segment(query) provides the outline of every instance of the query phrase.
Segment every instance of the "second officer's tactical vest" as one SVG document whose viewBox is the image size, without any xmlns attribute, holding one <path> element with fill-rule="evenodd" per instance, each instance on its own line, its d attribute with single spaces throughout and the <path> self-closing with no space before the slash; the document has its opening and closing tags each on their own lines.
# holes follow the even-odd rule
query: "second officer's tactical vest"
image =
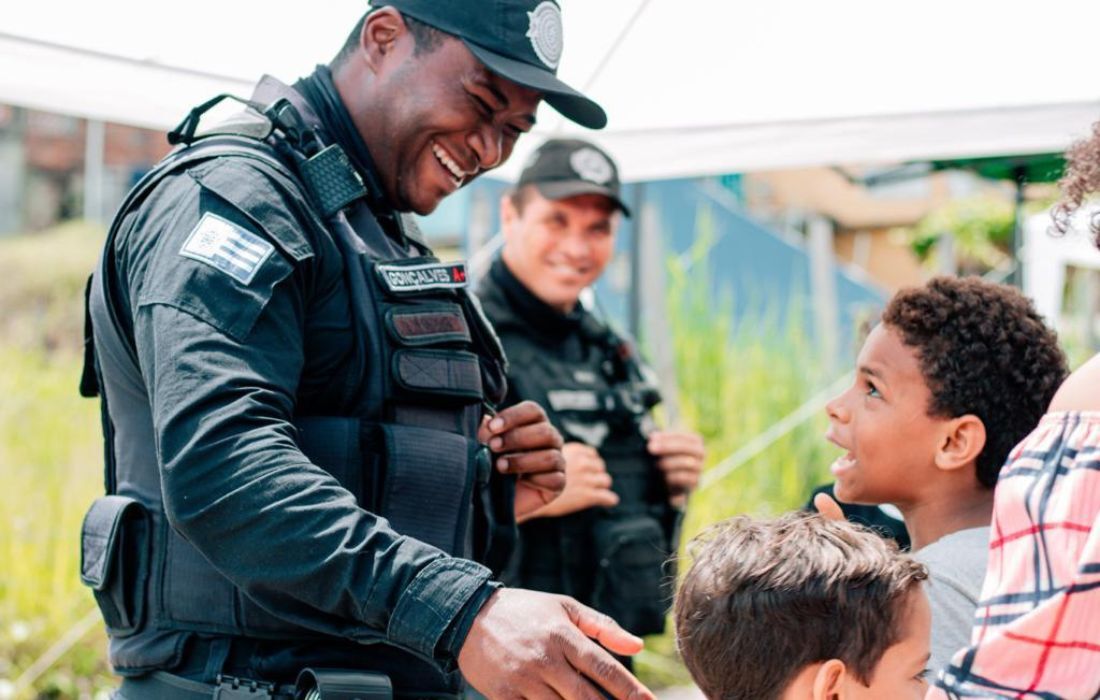
<svg viewBox="0 0 1100 700">
<path fill-rule="evenodd" d="M 642 635 L 662 632 L 675 572 L 669 561 L 677 543 L 680 512 L 670 505 L 668 488 L 646 447 L 650 410 L 661 400 L 654 384 L 648 380 L 630 345 L 587 311 L 582 312 L 579 326 L 571 332 L 583 357 L 566 359 L 545 346 L 545 336 L 536 328 L 538 321 L 518 313 L 491 274 L 479 291 L 485 310 L 503 338 L 512 368 L 510 381 L 515 398 L 539 402 L 567 442 L 581 442 L 598 450 L 613 481 L 611 486 L 621 500 L 614 508 L 592 508 L 562 517 L 533 519 L 522 525 L 518 554 L 505 579 L 509 584 L 572 596 L 611 616 L 628 631 Z"/>
<path fill-rule="evenodd" d="M 84 522 L 81 578 L 93 588 L 111 634 L 120 638 L 142 630 L 189 631 L 260 638 L 307 639 L 316 634 L 294 622 L 294 600 L 278 611 L 264 610 L 210 565 L 201 553 L 168 525 L 160 495 L 158 464 L 147 460 L 153 427 L 126 414 L 142 402 L 145 391 L 128 327 L 110 291 L 115 278 L 113 244 L 126 213 L 135 210 L 164 177 L 212 158 L 245 158 L 278 185 L 284 198 L 310 213 L 341 250 L 354 318 L 356 357 L 369 358 L 359 386 L 348 387 L 357 408 L 346 415 L 295 417 L 296 443 L 309 460 L 335 477 L 367 510 L 386 518 L 396 532 L 421 540 L 455 556 L 474 559 L 498 568 L 508 556 L 514 525 L 509 481 L 491 480 L 490 454 L 475 439 L 485 407 L 504 398 L 504 359 L 495 335 L 466 291 L 463 264 L 442 264 L 414 240 L 417 256 L 387 236 L 361 200 L 366 189 L 339 146 L 321 143 L 307 125 L 316 121 L 297 92 L 267 79 L 260 89 L 275 95 L 270 107 L 248 110 L 245 118 L 200 137 L 193 136 L 200 116 L 211 104 L 199 106 L 172 136 L 182 144 L 135 187 L 114 219 L 98 271 L 90 281 L 88 304 L 96 351 L 87 357 L 82 392 L 93 395 L 102 382 L 101 367 L 109 360 L 117 399 L 104 404 L 108 496 L 95 501 Z"/>
</svg>

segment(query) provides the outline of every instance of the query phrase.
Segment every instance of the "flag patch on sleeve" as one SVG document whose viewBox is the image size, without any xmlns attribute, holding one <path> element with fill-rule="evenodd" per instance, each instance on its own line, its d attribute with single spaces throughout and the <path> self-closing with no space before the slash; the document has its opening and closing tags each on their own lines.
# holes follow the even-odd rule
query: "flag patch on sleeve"
<svg viewBox="0 0 1100 700">
<path fill-rule="evenodd" d="M 258 236 L 223 218 L 208 212 L 203 215 L 182 246 L 180 255 L 205 263 L 234 278 L 246 286 L 250 283 L 258 270 L 274 251 L 274 246 Z"/>
</svg>

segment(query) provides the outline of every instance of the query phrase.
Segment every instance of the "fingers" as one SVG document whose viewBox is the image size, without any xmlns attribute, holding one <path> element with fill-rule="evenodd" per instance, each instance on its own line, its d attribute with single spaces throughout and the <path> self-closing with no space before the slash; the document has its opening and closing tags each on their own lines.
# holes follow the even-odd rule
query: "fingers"
<svg viewBox="0 0 1100 700">
<path fill-rule="evenodd" d="M 665 472 L 685 470 L 692 471 L 701 471 L 702 463 L 700 459 L 694 455 L 680 454 L 673 455 L 662 457 L 658 460 L 658 467 Z"/>
<path fill-rule="evenodd" d="M 564 646 L 565 659 L 578 671 L 593 682 L 589 683 L 583 679 L 571 679 L 572 692 L 577 693 L 574 697 L 591 698 L 585 686 L 596 685 L 614 698 L 656 698 L 649 690 L 611 655 L 583 637 L 577 636 L 565 639 Z M 641 639 L 636 638 L 639 651 L 641 647 Z M 572 697 L 562 692 L 563 696 Z"/>
<path fill-rule="evenodd" d="M 693 490 L 698 484 L 702 470 L 702 459 L 692 454 L 678 453 L 662 457 L 657 461 L 658 467 L 664 472 L 665 480 L 670 492 L 674 495 Z"/>
<path fill-rule="evenodd" d="M 696 433 L 668 431 L 656 431 L 650 435 L 646 446 L 652 455 L 659 456 L 678 454 L 691 456 L 701 461 L 705 458 L 705 447 L 701 436 Z"/>
<path fill-rule="evenodd" d="M 548 420 L 544 409 L 533 401 L 524 401 L 502 410 L 487 423 L 491 435 L 498 435 L 514 428 L 535 423 L 544 422 Z"/>
<path fill-rule="evenodd" d="M 609 489 L 612 485 L 612 477 L 604 470 L 597 470 L 584 474 L 581 478 L 586 485 L 594 489 Z"/>
<path fill-rule="evenodd" d="M 585 636 L 592 638 L 598 642 L 604 647 L 619 655 L 633 655 L 641 651 L 643 647 L 643 640 L 623 629 L 610 617 L 578 602 L 571 598 L 561 597 L 562 604 L 569 618 Z"/>
<path fill-rule="evenodd" d="M 524 475 L 519 483 L 527 485 L 538 490 L 547 492 L 555 496 L 564 489 L 567 483 L 567 478 L 564 472 L 558 471 Z"/>
<path fill-rule="evenodd" d="M 618 494 L 611 490 L 605 489 L 593 490 L 589 495 L 589 501 L 593 507 L 598 507 L 611 508 L 618 505 L 620 501 Z"/>
<path fill-rule="evenodd" d="M 678 470 L 665 473 L 665 479 L 667 487 L 674 493 L 680 493 L 692 490 L 698 485 L 699 479 L 699 475 L 698 471 L 692 470 Z"/>
<path fill-rule="evenodd" d="M 843 512 L 836 500 L 826 493 L 818 493 L 813 500 L 813 505 L 821 515 L 828 519 L 841 521 L 846 520 Z"/>
<path fill-rule="evenodd" d="M 561 664 L 563 673 L 551 673 L 547 679 L 550 691 L 555 698 L 564 698 L 568 700 L 605 700 L 608 696 L 600 691 L 595 684 L 586 677 L 585 670 L 576 665 L 572 660 L 572 656 L 567 649 Z M 586 645 L 598 649 L 591 641 L 577 634 L 575 639 L 564 643 L 567 647 L 571 644 Z"/>
<path fill-rule="evenodd" d="M 577 442 L 567 442 L 562 447 L 562 451 L 566 454 L 568 458 L 584 459 L 589 458 L 599 458 L 599 454 L 597 450 L 589 445 Z"/>
<path fill-rule="evenodd" d="M 515 474 L 561 473 L 564 477 L 566 463 L 560 451 L 556 449 L 535 449 L 537 450 L 510 452 L 497 458 L 495 464 L 500 473 Z"/>
<path fill-rule="evenodd" d="M 544 449 L 552 449 L 560 451 L 563 442 L 560 434 L 547 420 L 511 428 L 490 438 L 488 444 L 491 450 L 498 453 Z"/>
</svg>

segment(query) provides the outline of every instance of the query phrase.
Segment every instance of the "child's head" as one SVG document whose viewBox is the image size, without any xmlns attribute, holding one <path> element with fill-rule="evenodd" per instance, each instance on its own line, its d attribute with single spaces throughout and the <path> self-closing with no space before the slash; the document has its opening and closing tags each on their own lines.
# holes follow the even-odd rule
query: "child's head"
<svg viewBox="0 0 1100 700">
<path fill-rule="evenodd" d="M 1047 328 L 1029 300 L 1013 288 L 973 278 L 938 277 L 921 287 L 903 290 L 894 296 L 860 352 L 854 385 L 830 402 L 827 408 L 831 423 L 828 438 L 849 452 L 833 465 L 836 497 L 847 502 L 913 504 L 937 489 L 992 489 L 1009 451 L 1035 427 L 1066 374 L 1066 362 L 1053 331 Z"/>
<path fill-rule="evenodd" d="M 857 525 L 804 513 L 792 513 L 770 522 L 738 516 L 710 528 L 690 545 L 694 560 L 676 596 L 674 611 L 679 650 L 697 685 L 710 700 L 754 700 L 890 698 L 894 700 L 921 698 L 926 687 L 923 677 L 929 654 L 930 611 L 920 583 L 927 575 L 922 565 L 898 551 L 894 544 Z"/>
</svg>

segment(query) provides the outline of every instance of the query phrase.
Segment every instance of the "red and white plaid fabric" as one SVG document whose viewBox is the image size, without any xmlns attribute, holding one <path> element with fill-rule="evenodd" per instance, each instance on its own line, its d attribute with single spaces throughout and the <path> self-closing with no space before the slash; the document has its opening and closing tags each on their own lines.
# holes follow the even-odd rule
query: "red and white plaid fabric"
<svg viewBox="0 0 1100 700">
<path fill-rule="evenodd" d="M 1100 412 L 1056 413 L 1045 416 L 1035 431 L 1014 449 L 1001 473 L 996 491 L 988 566 L 981 599 L 976 612 L 970 649 L 960 650 L 928 695 L 928 700 L 948 698 L 998 698 L 1084 700 L 1100 699 Z"/>
</svg>

